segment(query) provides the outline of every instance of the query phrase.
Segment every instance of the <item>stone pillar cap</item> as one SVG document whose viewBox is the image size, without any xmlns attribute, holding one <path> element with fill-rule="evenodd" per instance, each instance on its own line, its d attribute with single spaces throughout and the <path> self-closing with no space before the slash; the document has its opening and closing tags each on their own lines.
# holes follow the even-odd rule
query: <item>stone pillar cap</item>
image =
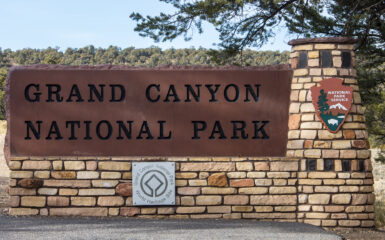
<svg viewBox="0 0 385 240">
<path fill-rule="evenodd" d="M 314 43 L 330 43 L 349 44 L 353 44 L 358 42 L 358 40 L 356 39 L 351 38 L 347 37 L 321 37 L 317 38 L 310 38 L 294 39 L 288 42 L 288 44 L 293 46 L 298 45 Z"/>
</svg>

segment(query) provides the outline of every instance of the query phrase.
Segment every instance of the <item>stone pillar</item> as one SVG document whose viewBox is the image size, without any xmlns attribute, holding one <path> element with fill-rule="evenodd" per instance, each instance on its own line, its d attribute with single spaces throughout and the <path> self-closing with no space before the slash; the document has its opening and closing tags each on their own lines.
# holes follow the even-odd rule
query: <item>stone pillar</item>
<svg viewBox="0 0 385 240">
<path fill-rule="evenodd" d="M 354 56 L 354 46 L 355 40 L 347 38 L 314 38 L 293 40 L 288 43 L 293 47 L 290 55 L 293 71 L 293 79 L 291 89 L 291 96 L 287 156 L 301 158 L 301 165 L 298 174 L 298 204 L 297 215 L 298 221 L 325 227 L 374 227 L 374 208 L 373 181 L 368 136 L 366 129 L 363 109 L 357 83 Z M 353 101 L 351 109 L 344 123 L 339 131 L 335 133 L 329 132 L 316 115 L 312 100 L 310 88 L 326 78 L 343 78 L 343 84 L 353 88 Z"/>
</svg>

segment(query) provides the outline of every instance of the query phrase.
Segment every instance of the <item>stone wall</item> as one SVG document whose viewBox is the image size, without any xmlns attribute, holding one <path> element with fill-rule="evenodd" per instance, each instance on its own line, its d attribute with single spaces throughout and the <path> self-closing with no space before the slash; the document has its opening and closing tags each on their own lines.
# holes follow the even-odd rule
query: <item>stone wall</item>
<svg viewBox="0 0 385 240">
<path fill-rule="evenodd" d="M 372 227 L 374 223 L 373 203 L 374 199 L 369 147 L 357 82 L 355 78 L 353 45 L 354 41 L 342 38 L 292 40 L 293 49 L 291 55 L 294 76 L 292 81 L 287 156 L 278 158 L 246 157 L 248 158 L 220 157 L 144 158 L 116 157 L 11 157 L 9 166 L 11 170 L 10 191 L 10 215 L 38 215 L 61 216 L 67 215 L 94 216 L 134 216 L 145 218 L 245 218 L 281 221 L 303 222 L 328 227 Z M 132 207 L 131 166 L 135 161 L 176 161 L 176 206 L 158 207 Z M 344 79 L 344 83 L 354 88 L 353 106 L 341 130 L 335 134 L 328 132 L 315 115 L 315 110 L 311 101 L 310 88 L 325 78 L 336 77 Z M 325 50 L 330 52 L 332 66 L 324 67 L 319 54 Z M 342 67 L 341 55 L 347 52 L 353 57 L 351 65 Z M 307 57 L 306 63 L 299 61 L 299 54 Z"/>
<path fill-rule="evenodd" d="M 355 62 L 353 49 L 354 43 L 353 39 L 339 38 L 320 38 L 316 39 L 294 40 L 288 43 L 293 45 L 291 55 L 292 67 L 294 71 L 292 84 L 289 126 L 288 157 L 301 157 L 301 171 L 298 178 L 298 221 L 324 226 L 365 227 L 373 226 L 374 210 L 373 180 L 368 137 L 366 130 L 364 116 L 356 78 Z M 344 79 L 344 84 L 353 88 L 353 103 L 350 111 L 340 131 L 334 134 L 326 130 L 316 115 L 311 96 L 310 88 L 326 78 L 336 77 Z M 350 55 L 350 64 L 344 65 L 342 55 Z M 299 58 L 301 53 L 307 56 L 307 64 L 301 63 Z M 322 54 L 326 58 L 329 53 L 330 59 L 323 59 Z"/>
</svg>

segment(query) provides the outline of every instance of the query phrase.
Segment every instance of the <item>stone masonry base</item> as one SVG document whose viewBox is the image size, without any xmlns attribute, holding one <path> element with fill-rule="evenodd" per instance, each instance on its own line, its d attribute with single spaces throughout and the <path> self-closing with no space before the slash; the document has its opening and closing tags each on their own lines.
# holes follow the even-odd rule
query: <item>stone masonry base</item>
<svg viewBox="0 0 385 240">
<path fill-rule="evenodd" d="M 307 171 L 306 160 L 295 158 L 170 158 L 166 160 L 176 162 L 176 206 L 160 206 L 132 207 L 131 170 L 132 161 L 158 161 L 167 159 L 151 158 L 130 159 L 126 158 L 94 158 L 90 157 L 58 158 L 29 158 L 13 157 L 10 163 L 11 173 L 10 192 L 10 215 L 74 216 L 136 216 L 142 218 L 228 218 L 235 219 L 246 218 L 293 222 L 303 222 L 326 227 L 374 227 L 372 183 L 372 174 L 365 171 L 342 171 L 337 162 L 335 171 Z"/>
</svg>

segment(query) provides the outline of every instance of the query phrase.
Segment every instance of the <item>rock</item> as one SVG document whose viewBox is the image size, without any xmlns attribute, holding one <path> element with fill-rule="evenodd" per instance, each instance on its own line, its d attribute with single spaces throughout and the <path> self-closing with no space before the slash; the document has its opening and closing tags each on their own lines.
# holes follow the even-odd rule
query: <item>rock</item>
<svg viewBox="0 0 385 240">
<path fill-rule="evenodd" d="M 121 183 L 116 186 L 116 193 L 120 195 L 121 196 L 132 196 L 132 184 L 131 182 L 129 183 Z"/>
<path fill-rule="evenodd" d="M 210 175 L 208 179 L 208 185 L 210 186 L 223 187 L 228 186 L 228 181 L 225 173 L 216 173 L 211 175 Z"/>
<path fill-rule="evenodd" d="M 134 207 L 124 207 L 120 209 L 120 216 L 126 216 L 130 217 L 140 214 L 140 208 Z"/>
<path fill-rule="evenodd" d="M 29 189 L 42 187 L 43 185 L 43 181 L 42 179 L 34 178 L 30 178 L 26 179 L 21 179 L 18 183 L 19 186 L 25 188 L 29 188 Z"/>
</svg>

